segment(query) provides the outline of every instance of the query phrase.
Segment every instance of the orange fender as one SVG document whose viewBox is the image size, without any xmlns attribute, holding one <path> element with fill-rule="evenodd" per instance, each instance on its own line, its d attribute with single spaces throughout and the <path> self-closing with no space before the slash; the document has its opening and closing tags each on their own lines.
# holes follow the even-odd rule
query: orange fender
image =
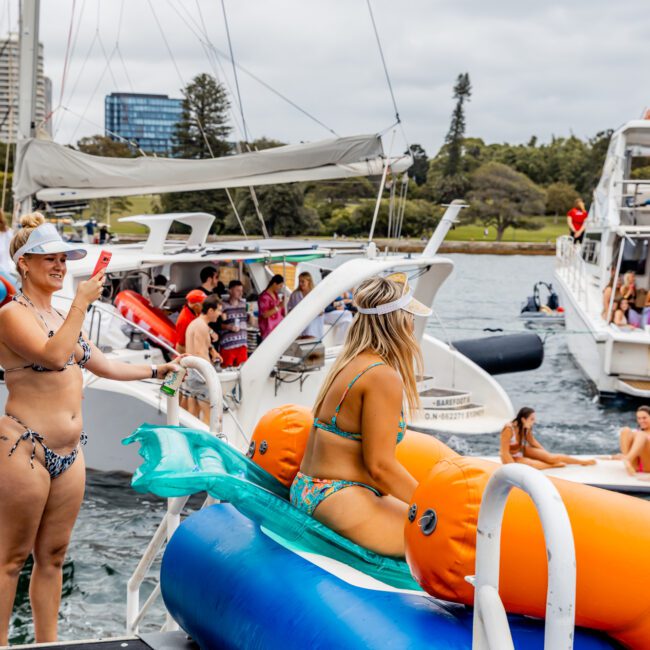
<svg viewBox="0 0 650 650">
<path fill-rule="evenodd" d="M 262 416 L 255 428 L 247 455 L 255 462 L 289 488 L 300 467 L 314 419 L 311 409 L 298 405 L 290 404 L 272 409 Z"/>
<path fill-rule="evenodd" d="M 620 494 L 558 479 L 551 479 L 560 493 L 570 518 L 575 544 L 577 568 L 576 624 L 603 631 L 624 644 L 636 648 L 646 647 L 650 636 L 650 597 L 647 592 L 650 573 L 650 502 Z M 477 522 L 481 499 L 489 477 L 498 468 L 497 464 L 466 457 L 442 459 L 416 490 L 412 498 L 418 514 L 405 524 L 406 557 L 414 577 L 427 592 L 439 598 L 472 605 L 475 591 L 465 580 L 465 576 L 474 575 Z M 530 497 L 514 488 L 506 505 L 501 537 L 501 563 L 499 591 L 507 611 L 539 617 L 545 616 L 547 580 L 547 558 L 541 523 Z M 427 536 L 419 528 L 419 515 L 428 509 L 436 510 L 437 522 L 434 532 Z"/>
</svg>

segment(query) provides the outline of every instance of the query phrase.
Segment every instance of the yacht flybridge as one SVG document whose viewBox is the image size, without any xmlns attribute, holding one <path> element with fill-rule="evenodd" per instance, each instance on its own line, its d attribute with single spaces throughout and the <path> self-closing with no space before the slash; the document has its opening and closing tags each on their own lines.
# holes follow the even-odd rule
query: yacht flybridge
<svg viewBox="0 0 650 650">
<path fill-rule="evenodd" d="M 627 122 L 612 135 L 603 170 L 590 210 L 583 244 L 577 247 L 569 237 L 558 238 L 556 278 L 566 314 L 566 328 L 573 334 L 567 337 L 570 351 L 601 395 L 621 393 L 640 398 L 650 398 L 650 333 L 645 325 L 644 311 L 650 288 L 650 265 L 648 261 L 648 245 L 650 241 L 650 177 L 638 178 L 634 170 L 647 166 L 650 159 L 650 119 Z M 630 305 L 634 312 L 627 325 L 614 325 L 612 319 L 618 298 L 616 288 L 619 278 L 630 271 L 635 273 L 636 294 Z M 614 288 L 608 301 L 605 296 L 605 289 L 611 282 Z"/>
</svg>

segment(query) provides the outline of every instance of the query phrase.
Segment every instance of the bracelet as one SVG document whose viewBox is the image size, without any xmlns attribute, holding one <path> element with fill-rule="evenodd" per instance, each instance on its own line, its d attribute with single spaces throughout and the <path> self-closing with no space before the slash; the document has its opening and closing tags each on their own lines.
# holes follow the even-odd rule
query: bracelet
<svg viewBox="0 0 650 650">
<path fill-rule="evenodd" d="M 81 307 L 80 307 L 76 305 L 72 304 L 70 308 L 72 311 L 72 309 L 76 309 L 80 311 L 84 317 L 85 319 L 86 313 Z"/>
<path fill-rule="evenodd" d="M 154 364 L 152 364 L 151 369 L 151 377 L 152 379 L 156 379 L 158 376 L 158 366 Z"/>
</svg>

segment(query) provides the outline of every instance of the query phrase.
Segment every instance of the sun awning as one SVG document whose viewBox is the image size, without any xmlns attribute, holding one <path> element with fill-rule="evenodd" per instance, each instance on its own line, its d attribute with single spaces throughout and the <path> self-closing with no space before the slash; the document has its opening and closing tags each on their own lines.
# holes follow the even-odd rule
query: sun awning
<svg viewBox="0 0 650 650">
<path fill-rule="evenodd" d="M 14 194 L 19 201 L 33 194 L 40 200 L 53 202 L 67 200 L 175 192 L 331 179 L 382 174 L 385 162 L 381 140 L 378 135 L 361 135 L 294 145 L 288 145 L 266 150 L 211 159 L 195 160 L 150 157 L 128 158 L 112 158 L 89 155 L 51 141 L 32 139 L 19 142 L 14 177 Z M 392 171 L 404 171 L 413 162 L 409 155 L 390 159 Z"/>
</svg>

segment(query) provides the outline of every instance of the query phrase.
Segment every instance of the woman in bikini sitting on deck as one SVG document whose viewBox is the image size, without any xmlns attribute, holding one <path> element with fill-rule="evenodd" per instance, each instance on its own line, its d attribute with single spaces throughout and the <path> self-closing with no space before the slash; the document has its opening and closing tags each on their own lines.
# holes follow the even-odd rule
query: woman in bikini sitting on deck
<svg viewBox="0 0 650 650">
<path fill-rule="evenodd" d="M 177 364 L 166 364 L 158 366 L 127 364 L 107 359 L 81 332 L 87 309 L 102 293 L 104 271 L 80 283 L 67 315 L 61 314 L 51 306 L 52 295 L 63 287 L 67 261 L 83 258 L 87 251 L 65 243 L 52 224 L 45 224 L 42 214 L 35 213 L 22 216 L 22 228 L 13 237 L 9 250 L 22 279 L 22 291 L 0 310 L 0 364 L 4 370 L 8 394 L 4 416 L 0 416 L 0 646 L 7 644 L 9 625 L 19 574 L 30 553 L 34 561 L 30 584 L 30 593 L 36 642 L 55 642 L 62 584 L 62 568 L 66 551 L 84 493 L 85 469 L 82 446 L 87 438 L 83 431 L 81 405 L 84 367 L 97 376 L 118 380 L 130 380 L 161 377 Z"/>
<path fill-rule="evenodd" d="M 620 446 L 621 452 L 611 458 L 622 459 L 627 472 L 631 475 L 634 476 L 640 473 L 646 474 L 650 472 L 650 407 L 646 406 L 641 406 L 637 409 L 636 417 L 639 429 L 633 429 L 629 427 L 625 427 L 620 430 Z M 637 477 L 650 481 L 650 475 Z"/>
<path fill-rule="evenodd" d="M 513 421 L 506 424 L 501 432 L 500 451 L 501 460 L 503 464 L 516 462 L 526 464 L 538 469 L 545 469 L 562 467 L 567 464 L 594 465 L 596 461 L 579 459 L 568 455 L 550 453 L 539 443 L 533 434 L 533 426 L 536 420 L 535 410 L 529 407 L 522 407 Z"/>
<path fill-rule="evenodd" d="M 417 485 L 416 481 L 396 459 L 394 450 L 406 431 L 403 410 L 404 395 L 410 412 L 419 408 L 414 361 L 420 370 L 422 365 L 420 348 L 414 335 L 414 315 L 429 315 L 431 310 L 412 298 L 404 274 L 399 273 L 385 278 L 372 278 L 361 283 L 354 296 L 358 312 L 347 333 L 343 348 L 322 386 L 314 408 L 315 419 L 301 467 L 291 487 L 290 496 L 292 504 L 357 544 L 383 555 L 405 556 L 403 532 L 409 501 Z"/>
</svg>

